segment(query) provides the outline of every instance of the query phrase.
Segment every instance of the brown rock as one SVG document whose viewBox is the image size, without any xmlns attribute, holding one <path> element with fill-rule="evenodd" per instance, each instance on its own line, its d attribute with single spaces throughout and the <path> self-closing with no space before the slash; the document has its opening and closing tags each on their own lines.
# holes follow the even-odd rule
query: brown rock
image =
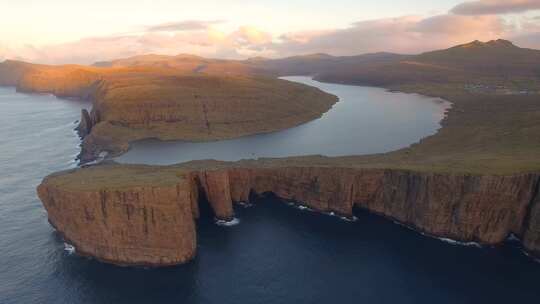
<svg viewBox="0 0 540 304">
<path fill-rule="evenodd" d="M 193 192 L 200 190 L 204 192 L 205 196 L 212 208 L 216 217 L 217 218 L 223 220 L 231 220 L 234 218 L 234 214 L 231 197 L 229 175 L 227 171 L 204 171 L 199 173 L 198 171 L 196 179 L 199 186 L 198 189 L 192 189 Z"/>
<path fill-rule="evenodd" d="M 95 257 L 101 261 L 122 265 L 163 266 L 184 263 L 192 259 L 196 251 L 196 238 L 191 201 L 190 180 L 178 178 L 175 182 L 164 184 L 144 185 L 144 183 L 134 183 L 116 188 L 101 186 L 90 186 L 84 182 L 67 184 L 48 182 L 55 177 L 48 177 L 38 188 L 38 194 L 48 213 L 49 221 L 66 240 L 74 246 L 78 254 Z M 99 174 L 93 174 L 93 169 L 84 169 L 87 177 L 97 179 L 101 178 Z"/>
</svg>

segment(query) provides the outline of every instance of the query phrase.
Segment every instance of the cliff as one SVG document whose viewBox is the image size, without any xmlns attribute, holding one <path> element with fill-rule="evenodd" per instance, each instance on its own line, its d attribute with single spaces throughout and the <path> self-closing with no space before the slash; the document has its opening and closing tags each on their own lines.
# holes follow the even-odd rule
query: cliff
<svg viewBox="0 0 540 304">
<path fill-rule="evenodd" d="M 131 174 L 134 179 L 117 187 L 110 186 L 110 182 L 99 183 L 101 176 L 94 174 L 92 170 L 85 170 L 85 176 L 94 180 L 93 184 L 82 182 L 74 188 L 72 181 L 57 182 L 57 178 L 51 177 L 38 188 L 38 193 L 47 210 L 50 222 L 65 239 L 76 247 L 78 254 L 95 257 L 103 261 L 123 265 L 135 265 L 158 266 L 173 265 L 190 261 L 196 254 L 196 238 L 189 180 L 162 172 L 158 181 L 140 174 L 140 170 L 126 170 L 121 173 Z M 120 170 L 108 173 L 118 174 Z M 144 175 L 151 174 L 146 169 Z"/>
<path fill-rule="evenodd" d="M 491 245 L 503 243 L 511 234 L 523 239 L 523 247 L 532 254 L 540 252 L 540 216 L 537 197 L 540 175 L 533 173 L 504 176 L 492 175 L 445 174 L 388 169 L 372 169 L 348 167 L 259 165 L 246 165 L 239 163 L 222 163 L 212 168 L 187 165 L 164 167 L 105 165 L 69 171 L 47 177 L 38 188 L 38 193 L 48 212 L 50 222 L 83 254 L 116 264 L 161 266 L 185 262 L 193 257 L 196 236 L 193 219 L 198 216 L 198 201 L 204 198 L 208 201 L 217 218 L 228 220 L 234 218 L 232 202 L 249 202 L 254 196 L 270 192 L 285 200 L 301 203 L 321 212 L 331 212 L 346 217 L 352 217 L 354 208 L 361 208 L 393 219 L 427 234 L 468 242 L 472 241 Z"/>
</svg>

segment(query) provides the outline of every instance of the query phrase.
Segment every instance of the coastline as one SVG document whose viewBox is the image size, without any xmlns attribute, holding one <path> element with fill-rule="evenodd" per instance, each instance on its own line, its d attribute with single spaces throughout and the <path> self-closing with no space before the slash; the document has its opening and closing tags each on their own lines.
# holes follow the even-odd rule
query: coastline
<svg viewBox="0 0 540 304">
<path fill-rule="evenodd" d="M 419 176 L 440 176 L 446 178 L 458 175 L 463 176 L 464 181 L 471 178 L 486 179 L 499 178 L 513 179 L 522 174 L 529 172 L 538 179 L 538 169 L 528 165 L 528 170 L 520 170 L 511 165 L 511 170 L 497 162 L 493 165 L 486 165 L 475 161 L 476 166 L 469 166 L 467 161 L 460 165 L 450 154 L 450 164 L 446 164 L 447 160 L 441 158 L 444 154 L 438 155 L 433 163 L 427 162 L 421 153 L 417 156 L 414 150 L 420 150 L 433 145 L 432 141 L 445 140 L 446 133 L 456 125 L 456 117 L 461 118 L 472 104 L 467 102 L 467 98 L 478 98 L 467 94 L 464 101 L 460 91 L 453 99 L 451 94 L 428 94 L 437 88 L 429 90 L 418 90 L 414 93 L 442 98 L 452 103 L 452 107 L 447 112 L 441 123 L 441 127 L 436 134 L 425 138 L 407 148 L 388 153 L 372 155 L 358 156 L 334 157 L 310 156 L 275 159 L 244 160 L 231 163 L 225 162 L 197 161 L 176 165 L 152 168 L 158 171 L 157 176 L 161 176 L 160 171 L 169 172 L 180 168 L 182 173 L 175 173 L 183 176 L 202 175 L 207 184 L 196 186 L 200 189 L 196 191 L 189 187 L 191 212 L 196 214 L 199 194 L 193 194 L 202 190 L 207 199 L 214 202 L 213 207 L 217 218 L 226 221 L 235 218 L 232 212 L 233 190 L 226 190 L 236 186 L 230 182 L 228 170 L 246 170 L 254 174 L 270 169 L 290 171 L 294 174 L 295 168 L 304 168 L 309 171 L 326 170 L 375 170 L 403 172 Z M 493 239 L 489 237 L 485 239 L 452 233 L 433 231 L 416 223 L 405 220 L 398 214 L 388 214 L 383 211 L 375 209 L 367 209 L 371 212 L 380 214 L 409 227 L 420 233 L 424 233 L 439 238 L 446 238 L 461 242 L 474 242 L 490 245 L 499 244 L 505 241 L 509 234 L 523 234 L 526 229 L 522 224 L 518 224 L 513 228 L 508 228 Z M 295 197 L 279 196 L 284 199 L 293 199 L 303 202 L 308 207 L 321 212 L 333 212 L 339 216 L 352 217 L 348 207 L 338 206 L 333 209 L 329 209 L 320 205 L 322 193 L 315 189 L 304 189 L 306 198 L 302 200 Z M 157 266 L 183 263 L 183 259 L 175 262 L 158 262 L 150 257 L 150 261 L 138 262 L 130 261 L 129 254 L 124 258 L 116 256 L 103 256 L 92 249 L 82 250 L 87 254 L 112 264 Z M 121 180 L 125 179 L 129 184 L 134 175 L 129 174 L 112 177 L 107 177 L 110 164 L 106 162 L 101 165 L 84 168 L 76 171 L 93 170 L 103 170 L 103 180 L 116 183 L 120 188 L 112 187 L 113 191 L 124 191 Z M 44 190 L 40 190 L 40 197 L 46 206 L 50 216 L 55 213 L 51 209 L 50 201 L 62 201 L 62 198 L 44 195 Z M 530 243 L 527 253 L 533 256 L 537 255 L 538 236 L 534 235 Z M 266 188 L 275 193 L 271 183 L 278 183 L 288 176 L 280 175 L 280 177 L 268 177 Z M 487 197 L 493 199 L 506 193 L 508 189 L 494 194 L 475 194 L 476 199 Z M 243 189 L 239 201 L 249 201 L 249 195 L 254 189 Z M 526 216 L 530 216 L 532 208 L 537 205 L 534 197 L 521 206 L 528 206 L 529 210 Z M 76 232 L 69 238 L 77 248 L 85 241 L 75 241 Z M 48 189 L 51 178 L 47 177 L 39 189 Z M 103 188 L 97 188 L 98 192 L 111 191 L 111 187 L 108 182 Z M 122 170 L 130 170 L 130 165 L 112 165 Z M 120 203 L 131 209 L 132 202 L 120 200 Z M 353 198 L 348 198 L 350 206 L 357 205 Z M 463 187 L 473 187 L 474 183 L 464 182 Z M 85 219 L 85 214 L 78 214 L 71 217 Z M 533 197 L 536 190 L 527 190 L 529 196 Z M 325 175 L 315 175 L 315 180 L 323 179 Z M 144 183 L 144 187 L 153 187 L 152 182 Z M 143 235 L 134 235 L 134 239 L 146 238 Z M 498 97 L 487 96 L 490 102 Z M 458 188 L 446 191 L 459 193 Z M 524 221 L 525 216 L 521 215 L 519 222 Z M 424 212 L 416 207 L 412 207 L 415 211 Z M 136 242 L 128 246 L 140 246 Z M 333 193 L 338 193 L 342 190 L 332 190 Z M 480 213 L 489 211 L 481 208 Z M 432 152 L 428 150 L 429 156 L 433 156 Z M 94 204 L 91 199 L 87 204 Z M 426 189 L 418 189 L 417 191 L 426 191 Z M 178 247 L 179 253 L 184 249 Z M 89 180 L 83 177 L 80 181 Z M 310 198 L 317 203 L 309 202 Z M 446 145 L 454 143 L 446 141 Z M 418 203 L 413 199 L 410 203 Z M 87 227 L 92 223 L 84 223 Z M 111 249 L 115 253 L 119 249 Z M 392 200 L 392 206 L 397 203 Z M 187 254 L 193 257 L 193 252 Z M 403 91 L 410 91 L 406 87 Z M 191 234 L 190 239 L 196 237 Z M 481 222 L 480 218 L 474 221 Z M 288 185 L 286 189 L 292 190 Z M 500 211 L 504 213 L 509 211 Z"/>
</svg>

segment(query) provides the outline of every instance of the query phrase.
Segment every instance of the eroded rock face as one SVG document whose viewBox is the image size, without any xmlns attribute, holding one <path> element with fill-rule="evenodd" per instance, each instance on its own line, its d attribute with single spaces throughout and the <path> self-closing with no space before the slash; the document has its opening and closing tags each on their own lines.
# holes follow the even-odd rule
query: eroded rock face
<svg viewBox="0 0 540 304">
<path fill-rule="evenodd" d="M 205 196 L 218 219 L 229 220 L 234 217 L 233 202 L 247 202 L 253 194 L 273 193 L 283 199 L 299 202 L 321 212 L 333 212 L 339 215 L 351 217 L 355 206 L 386 216 L 431 235 L 487 244 L 503 243 L 510 234 L 523 237 L 525 249 L 537 255 L 540 247 L 540 208 L 537 200 L 539 174 L 522 174 L 510 176 L 476 176 L 461 174 L 438 174 L 385 169 L 369 169 L 318 167 L 233 167 L 190 170 L 175 168 L 182 177 L 175 187 L 154 187 L 150 184 L 144 187 L 122 190 L 75 193 L 62 190 L 61 186 L 50 187 L 63 178 L 61 174 L 47 178 L 39 188 L 39 194 L 49 214 L 50 221 L 82 252 L 113 263 L 163 265 L 186 262 L 195 252 L 195 236 L 193 219 L 199 216 L 197 200 Z M 96 169 L 102 181 L 107 181 L 107 166 Z M 68 177 L 76 180 L 80 177 L 76 172 Z M 137 174 L 145 174 L 143 169 Z"/>
</svg>

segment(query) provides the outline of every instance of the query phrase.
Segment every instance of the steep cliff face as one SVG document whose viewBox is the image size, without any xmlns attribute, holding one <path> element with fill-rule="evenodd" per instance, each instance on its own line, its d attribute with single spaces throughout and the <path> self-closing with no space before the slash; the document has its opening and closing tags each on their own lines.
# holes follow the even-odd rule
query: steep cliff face
<svg viewBox="0 0 540 304">
<path fill-rule="evenodd" d="M 372 211 L 393 218 L 402 223 L 409 225 L 433 235 L 447 237 L 463 241 L 475 241 L 487 244 L 495 244 L 503 242 L 511 233 L 519 235 L 522 229 L 524 220 L 536 186 L 538 175 L 530 174 L 507 176 L 489 176 L 445 175 L 429 173 L 420 173 L 397 171 L 385 171 L 377 190 L 371 194 L 373 198 L 366 200 L 356 199 L 357 205 Z"/>
<path fill-rule="evenodd" d="M 214 180 L 213 184 L 219 184 L 219 193 L 230 192 L 232 201 L 247 201 L 251 192 L 260 193 L 271 192 L 284 199 L 300 202 L 318 211 L 330 212 L 349 217 L 353 216 L 353 207 L 359 207 L 386 216 L 430 234 L 465 241 L 476 241 L 488 244 L 502 243 L 510 234 L 520 235 L 537 185 L 538 175 L 528 174 L 509 176 L 479 176 L 423 173 L 395 170 L 374 170 L 344 168 L 291 167 L 287 168 L 230 169 L 227 175 L 220 173 L 222 180 L 220 184 Z M 209 201 L 216 196 L 221 200 L 215 204 L 229 204 L 227 195 L 211 195 Z M 228 191 L 222 189 L 228 179 L 230 187 Z"/>
<path fill-rule="evenodd" d="M 532 201 L 529 207 L 529 212 L 525 220 L 526 222 L 524 229 L 523 239 L 525 247 L 535 256 L 540 257 L 540 180 L 538 184 L 535 197 Z"/>
<path fill-rule="evenodd" d="M 68 186 L 49 183 L 47 178 L 38 189 L 38 194 L 48 213 L 49 221 L 63 236 L 67 241 L 74 245 L 79 254 L 94 257 L 102 261 L 121 265 L 163 266 L 183 263 L 192 259 L 196 252 L 196 239 L 189 180 L 178 178 L 177 182 L 166 185 L 150 185 L 136 184 L 116 188 L 102 187 L 87 187 L 83 184 Z"/>
<path fill-rule="evenodd" d="M 166 265 L 188 261 L 195 252 L 195 236 L 193 220 L 199 216 L 198 200 L 204 197 L 210 204 L 217 218 L 227 220 L 234 218 L 233 202 L 248 202 L 253 195 L 271 192 L 283 199 L 302 203 L 320 212 L 332 212 L 341 216 L 352 217 L 355 206 L 386 216 L 431 235 L 465 241 L 474 241 L 486 244 L 503 243 L 511 233 L 522 237 L 524 246 L 531 254 L 538 254 L 540 241 L 540 211 L 537 194 L 540 176 L 536 174 L 522 174 L 510 176 L 478 176 L 454 174 L 439 174 L 398 170 L 318 167 L 229 167 L 218 169 L 189 169 L 177 167 L 140 168 L 136 166 L 118 166 L 114 165 L 85 169 L 46 178 L 37 191 L 48 212 L 51 223 L 83 253 L 117 264 Z M 87 172 L 93 172 L 100 184 L 91 191 L 72 191 L 66 184 L 78 184 L 88 182 Z M 147 179 L 144 187 L 124 187 L 118 180 L 134 180 L 140 175 Z M 178 181 L 173 181 L 175 186 L 156 186 L 155 183 L 162 183 L 162 177 L 171 175 L 171 169 Z M 126 168 L 137 168 L 129 173 L 112 175 L 107 172 L 127 170 Z"/>
</svg>

